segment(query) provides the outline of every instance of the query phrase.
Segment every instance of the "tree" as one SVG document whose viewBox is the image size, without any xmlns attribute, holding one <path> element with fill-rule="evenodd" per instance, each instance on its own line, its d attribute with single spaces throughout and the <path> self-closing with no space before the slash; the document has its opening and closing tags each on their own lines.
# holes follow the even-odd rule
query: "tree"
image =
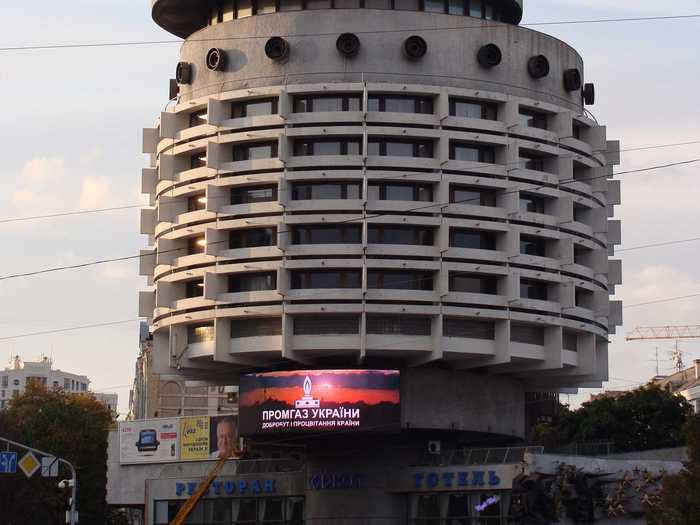
<svg viewBox="0 0 700 525">
<path fill-rule="evenodd" d="M 12 400 L 9 408 L 0 418 L 0 435 L 69 460 L 76 467 L 78 482 L 77 507 L 82 525 L 104 525 L 107 520 L 106 494 L 107 448 L 108 431 L 113 424 L 113 417 L 109 410 L 92 396 L 84 394 L 78 395 L 67 393 L 60 389 L 48 390 L 40 385 L 28 384 L 24 394 Z M 21 472 L 15 476 L 0 478 L 0 524 L 50 525 L 64 523 L 68 494 L 57 488 L 57 479 L 43 478 L 37 474 L 27 480 Z"/>
<path fill-rule="evenodd" d="M 688 421 L 685 427 L 685 435 L 688 447 L 689 460 L 684 470 L 675 475 L 668 475 L 662 480 L 661 504 L 657 507 L 648 510 L 647 521 L 650 525 L 693 525 L 698 523 L 698 516 L 700 516 L 700 416 L 695 416 Z"/>
<path fill-rule="evenodd" d="M 585 403 L 577 410 L 562 410 L 554 422 L 536 426 L 535 437 L 549 449 L 554 449 L 574 443 L 612 442 L 615 452 L 637 451 L 678 446 L 684 444 L 683 426 L 692 414 L 692 407 L 685 398 L 662 389 L 656 385 L 647 385 L 625 394 L 619 398 L 605 397 Z"/>
</svg>

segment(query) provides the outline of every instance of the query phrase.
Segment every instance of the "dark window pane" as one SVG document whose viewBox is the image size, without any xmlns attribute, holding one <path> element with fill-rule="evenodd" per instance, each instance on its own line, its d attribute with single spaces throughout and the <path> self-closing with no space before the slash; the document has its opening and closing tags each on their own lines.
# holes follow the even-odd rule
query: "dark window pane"
<svg viewBox="0 0 700 525">
<path fill-rule="evenodd" d="M 237 274 L 229 276 L 229 292 L 233 293 L 272 290 L 276 289 L 276 272 L 266 272 L 262 273 Z"/>
<path fill-rule="evenodd" d="M 194 195 L 188 198 L 188 212 L 191 212 L 205 209 L 206 205 L 206 198 L 204 193 L 199 193 L 201 194 Z"/>
<path fill-rule="evenodd" d="M 187 338 L 188 344 L 198 343 L 212 341 L 214 340 L 214 328 L 213 324 L 199 324 L 197 325 L 188 325 L 187 329 L 188 339 Z"/>
<path fill-rule="evenodd" d="M 445 13 L 445 0 L 424 0 L 424 11 L 428 12 Z"/>
<path fill-rule="evenodd" d="M 368 243 L 373 244 L 419 245 L 430 246 L 434 245 L 434 230 L 431 228 L 425 228 L 409 226 L 379 225 L 369 225 L 368 230 Z"/>
<path fill-rule="evenodd" d="M 540 326 L 517 323 L 511 323 L 510 332 L 511 330 L 511 341 L 542 346 L 544 345 L 545 333 L 544 328 Z"/>
<path fill-rule="evenodd" d="M 207 110 L 205 109 L 190 114 L 189 127 L 193 127 L 201 125 L 207 124 Z"/>
<path fill-rule="evenodd" d="M 431 318 L 427 317 L 409 316 L 387 316 L 367 315 L 367 334 L 386 334 L 427 336 L 431 335 Z"/>
<path fill-rule="evenodd" d="M 386 156 L 397 156 L 410 157 L 414 156 L 414 146 L 412 143 L 404 142 L 386 142 Z"/>
<path fill-rule="evenodd" d="M 531 127 L 541 129 L 547 129 L 547 115 L 543 113 L 533 111 L 525 110 L 520 110 L 519 119 L 520 117 L 520 125 L 526 127 Z"/>
<path fill-rule="evenodd" d="M 444 318 L 443 323 L 443 335 L 446 337 L 453 337 L 491 340 L 495 340 L 495 323 L 492 321 L 486 321 L 458 318 Z"/>
<path fill-rule="evenodd" d="M 386 184 L 386 200 L 414 201 L 414 190 L 413 186 L 409 185 L 404 185 Z"/>
<path fill-rule="evenodd" d="M 520 210 L 526 212 L 545 214 L 545 199 L 537 196 L 526 194 L 521 193 L 519 202 L 520 204 Z"/>
<path fill-rule="evenodd" d="M 231 189 L 231 204 L 248 204 L 252 203 L 276 201 L 277 199 L 277 186 L 249 186 L 247 187 L 236 187 Z"/>
<path fill-rule="evenodd" d="M 276 228 L 256 228 L 258 229 L 235 230 L 230 232 L 230 241 L 229 245 L 230 249 L 248 248 L 266 246 L 271 246 L 276 245 Z"/>
<path fill-rule="evenodd" d="M 187 254 L 190 255 L 205 253 L 206 241 L 204 236 L 193 237 L 188 239 L 188 245 Z"/>
<path fill-rule="evenodd" d="M 358 95 L 345 95 L 339 94 L 337 95 L 323 95 L 301 96 L 295 97 L 294 102 L 294 112 L 328 112 L 351 111 L 361 111 L 361 97 Z"/>
<path fill-rule="evenodd" d="M 525 279 L 521 279 L 520 284 L 520 294 L 521 298 L 540 300 L 546 301 L 548 298 L 547 284 L 540 281 L 537 281 Z"/>
<path fill-rule="evenodd" d="M 491 294 L 494 295 L 498 293 L 497 286 L 497 278 L 475 274 L 455 273 L 450 273 L 449 284 L 450 291 L 456 292 L 469 293 Z"/>
<path fill-rule="evenodd" d="M 303 316 L 294 318 L 294 335 L 332 335 L 355 334 L 359 334 L 359 322 L 360 320 L 358 316 L 319 316 L 307 317 Z"/>
<path fill-rule="evenodd" d="M 206 156 L 206 151 L 202 151 L 204 152 L 197 153 L 191 156 L 190 161 L 190 169 L 194 169 L 206 166 L 207 157 Z"/>
<path fill-rule="evenodd" d="M 314 271 L 298 271 L 292 272 L 292 289 L 322 289 L 361 288 L 361 270 L 316 270 Z"/>
<path fill-rule="evenodd" d="M 196 280 L 186 282 L 186 298 L 202 297 L 204 288 L 204 279 L 198 279 Z"/>
<path fill-rule="evenodd" d="M 357 244 L 361 242 L 361 236 L 362 234 L 360 225 L 337 226 L 331 225 L 311 225 L 307 226 L 298 226 L 293 228 L 293 244 L 339 244 L 348 243 Z"/>
<path fill-rule="evenodd" d="M 480 188 L 464 186 L 452 186 L 450 193 L 450 202 L 457 204 L 477 205 L 486 206 L 496 206 L 496 193 L 493 191 Z"/>
<path fill-rule="evenodd" d="M 241 161 L 271 158 L 277 157 L 277 142 L 266 142 L 262 143 L 238 144 L 233 147 L 233 161 Z"/>
<path fill-rule="evenodd" d="M 231 320 L 231 337 L 235 338 L 260 337 L 281 335 L 282 331 L 282 324 L 280 318 L 247 318 L 244 320 Z"/>
<path fill-rule="evenodd" d="M 277 97 L 273 99 L 262 99 L 232 103 L 232 118 L 239 118 L 278 114 L 278 102 Z"/>
<path fill-rule="evenodd" d="M 519 159 L 519 166 L 524 169 L 539 171 L 545 171 L 545 159 L 542 157 L 536 155 L 523 152 L 520 152 Z"/>
<path fill-rule="evenodd" d="M 456 229 L 450 229 L 450 246 L 458 248 L 496 250 L 496 234 L 489 232 L 482 232 L 470 230 Z"/>
<path fill-rule="evenodd" d="M 537 256 L 544 257 L 546 256 L 546 241 L 540 238 L 523 235 L 521 235 L 520 242 L 520 250 L 521 254 Z"/>
<path fill-rule="evenodd" d="M 241 524 L 250 522 L 255 523 L 257 519 L 257 501 L 254 499 L 242 499 L 237 501 L 238 505 L 234 505 L 234 523 Z"/>
<path fill-rule="evenodd" d="M 452 142 L 450 144 L 450 159 L 454 160 L 490 163 L 495 163 L 495 149 L 492 147 L 477 145 L 468 143 Z"/>
<path fill-rule="evenodd" d="M 373 289 L 390 289 L 413 290 L 419 290 L 428 291 L 433 290 L 433 277 L 432 273 L 420 272 L 368 270 L 368 288 Z"/>
</svg>

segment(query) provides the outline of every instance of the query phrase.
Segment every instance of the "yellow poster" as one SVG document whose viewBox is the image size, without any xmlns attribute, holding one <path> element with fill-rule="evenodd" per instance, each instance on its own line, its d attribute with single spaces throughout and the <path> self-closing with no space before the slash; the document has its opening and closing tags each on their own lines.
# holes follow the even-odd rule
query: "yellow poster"
<svg viewBox="0 0 700 525">
<path fill-rule="evenodd" d="M 210 421 L 208 416 L 200 416 L 198 417 L 186 417 L 181 420 L 180 445 L 180 460 L 205 460 L 209 458 L 210 452 Z"/>
</svg>

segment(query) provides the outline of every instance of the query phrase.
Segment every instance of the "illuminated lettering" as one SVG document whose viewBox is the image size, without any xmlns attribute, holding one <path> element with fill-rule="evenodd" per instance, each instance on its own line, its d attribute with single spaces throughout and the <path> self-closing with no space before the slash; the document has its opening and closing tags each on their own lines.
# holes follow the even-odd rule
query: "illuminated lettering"
<svg viewBox="0 0 700 525">
<path fill-rule="evenodd" d="M 454 473 L 452 472 L 446 472 L 442 474 L 443 480 L 443 482 L 444 486 L 448 487 L 452 487 L 452 483 L 454 478 Z"/>
<path fill-rule="evenodd" d="M 235 484 L 231 481 L 226 481 L 224 484 L 224 490 L 227 495 L 230 495 L 234 494 L 235 490 Z"/>
<path fill-rule="evenodd" d="M 215 480 L 214 482 L 213 480 L 212 486 L 214 490 L 214 494 L 216 495 L 220 495 L 221 494 L 222 482 L 217 480 Z"/>
<path fill-rule="evenodd" d="M 239 480 L 238 484 L 238 488 L 239 492 L 241 495 L 245 494 L 246 491 L 248 487 L 248 485 L 247 481 L 243 480 Z"/>
<path fill-rule="evenodd" d="M 468 486 L 468 472 L 458 472 L 458 485 L 461 486 Z"/>
<path fill-rule="evenodd" d="M 414 484 L 415 488 L 422 488 L 423 478 L 424 478 L 424 474 L 420 473 L 415 473 L 414 478 Z"/>
<path fill-rule="evenodd" d="M 180 496 L 184 494 L 185 490 L 186 487 L 184 483 L 182 483 L 178 482 L 177 484 L 176 482 L 176 496 Z"/>
<path fill-rule="evenodd" d="M 190 482 L 187 484 L 188 494 L 189 496 L 193 495 L 196 489 L 197 485 L 197 483 L 195 482 Z"/>
<path fill-rule="evenodd" d="M 254 494 L 259 494 L 261 493 L 261 489 L 260 484 L 258 480 L 253 480 L 251 484 L 251 489 Z"/>
<path fill-rule="evenodd" d="M 271 479 L 268 479 L 264 481 L 264 491 L 267 493 L 273 493 L 275 490 L 275 481 Z"/>
<path fill-rule="evenodd" d="M 485 472 L 483 471 L 473 471 L 472 474 L 472 485 L 475 486 L 484 486 L 485 484 Z"/>
<path fill-rule="evenodd" d="M 497 475 L 495 471 L 489 471 L 488 474 L 488 482 L 490 486 L 496 486 L 500 484 L 500 479 Z"/>
<path fill-rule="evenodd" d="M 437 473 L 432 472 L 428 474 L 426 479 L 427 483 L 427 487 L 433 488 L 437 486 L 439 481 L 439 477 L 438 477 Z"/>
</svg>

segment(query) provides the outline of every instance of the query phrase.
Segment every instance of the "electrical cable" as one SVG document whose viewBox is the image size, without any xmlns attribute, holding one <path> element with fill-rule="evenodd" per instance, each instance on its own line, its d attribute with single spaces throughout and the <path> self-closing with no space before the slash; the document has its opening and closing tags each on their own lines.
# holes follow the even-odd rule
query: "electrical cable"
<svg viewBox="0 0 700 525">
<path fill-rule="evenodd" d="M 155 45 L 172 44 L 181 44 L 187 42 L 200 42 L 230 40 L 244 40 L 269 38 L 269 36 L 232 36 L 230 37 L 206 38 L 193 38 L 185 40 L 164 40 L 142 41 L 105 42 L 33 45 L 0 47 L 0 52 L 57 49 L 66 49 Z M 700 14 L 618 18 L 578 20 L 534 22 L 519 24 L 515 27 L 531 27 L 557 25 L 573 25 L 628 22 L 655 21 L 683 20 L 700 18 Z M 478 24 L 463 26 L 424 27 L 387 30 L 374 30 L 356 31 L 355 34 L 381 34 L 426 31 L 465 30 L 470 29 L 505 28 L 513 25 L 485 20 Z M 290 38 L 336 36 L 337 32 L 330 33 L 294 33 L 275 35 Z"/>
<path fill-rule="evenodd" d="M 154 252 L 149 253 L 88 262 L 74 265 L 54 267 L 35 271 L 1 276 L 0 281 L 17 278 L 33 276 L 41 274 L 65 270 L 82 268 L 96 265 L 155 256 Z M 637 170 L 629 170 L 623 174 L 630 174 L 640 172 L 645 172 L 680 165 L 685 165 L 691 163 L 700 162 L 700 158 L 680 162 L 648 167 Z M 479 197 L 451 203 L 433 203 L 403 210 L 403 213 L 429 208 L 438 208 L 466 202 L 479 200 Z M 386 212 L 372 215 L 356 217 L 340 221 L 326 222 L 327 225 L 341 224 L 375 218 L 388 214 Z M 567 179 L 559 181 L 559 185 L 586 181 L 603 178 L 608 178 L 608 174 L 602 176 L 579 179 Z M 157 252 L 161 254 L 186 250 L 185 247 Z M 529 188 L 530 190 L 539 189 L 549 186 L 554 186 L 557 184 L 552 183 Z M 277 233 L 277 236 L 289 233 L 293 230 L 282 230 Z M 503 193 L 505 194 L 516 193 L 521 193 L 522 189 Z M 218 241 L 210 244 L 218 244 L 228 242 L 226 241 Z"/>
<path fill-rule="evenodd" d="M 132 205 L 126 205 L 94 209 L 57 212 L 48 214 L 22 217 L 15 217 L 0 219 L 0 224 L 41 219 L 105 212 L 128 209 L 142 208 L 140 209 L 152 208 L 152 206 L 145 204 L 134 204 Z M 614 153 L 631 152 L 681 146 L 700 144 L 700 140 L 686 142 L 656 145 L 622 149 L 618 150 L 593 150 L 594 153 Z M 379 180 L 382 181 L 394 179 L 405 178 L 407 174 L 402 174 L 395 177 L 386 177 Z M 581 156 L 582 154 L 561 155 L 556 158 L 572 158 Z M 159 203 L 158 207 L 179 204 L 174 201 L 169 203 Z M 520 164 L 520 161 L 514 161 L 503 165 Z M 484 167 L 488 166 L 492 166 L 492 164 L 484 164 Z M 220 199 L 227 199 L 223 195 Z"/>
</svg>

